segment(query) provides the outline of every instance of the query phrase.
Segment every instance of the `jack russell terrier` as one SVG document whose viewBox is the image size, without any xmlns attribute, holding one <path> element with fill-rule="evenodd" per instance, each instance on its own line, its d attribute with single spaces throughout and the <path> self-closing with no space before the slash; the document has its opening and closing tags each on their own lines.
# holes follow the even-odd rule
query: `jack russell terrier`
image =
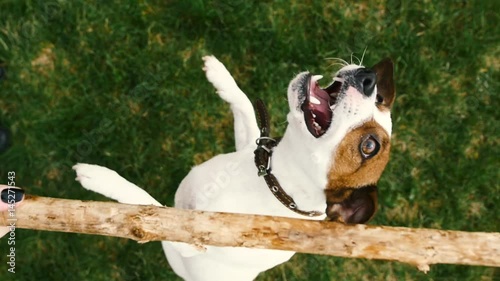
<svg viewBox="0 0 500 281">
<path fill-rule="evenodd" d="M 347 223 L 364 223 L 373 217 L 377 207 L 377 183 L 389 159 L 391 128 L 390 110 L 394 100 L 393 63 L 387 58 L 370 68 L 346 63 L 335 75 L 331 84 L 323 89 L 317 82 L 323 77 L 304 72 L 297 75 L 290 83 L 288 89 L 288 99 L 290 110 L 287 116 L 288 124 L 284 135 L 279 141 L 269 137 L 269 121 L 262 102 L 257 103 L 257 112 L 261 120 L 260 129 L 251 103 L 222 63 L 212 56 L 205 56 L 204 61 L 204 71 L 222 99 L 230 104 L 234 117 L 236 152 L 219 155 L 193 168 L 180 184 L 175 196 L 175 208 L 267 215 L 320 220 L 326 219 Z M 187 281 L 235 281 L 254 280 L 258 274 L 290 259 L 295 252 L 274 250 L 207 246 L 203 251 L 191 244 L 164 241 L 162 244 L 168 261 L 175 273 Z M 123 203 L 163 206 L 144 190 L 129 182 L 112 170 L 95 165 L 78 164 L 73 167 L 83 187 Z"/>
</svg>

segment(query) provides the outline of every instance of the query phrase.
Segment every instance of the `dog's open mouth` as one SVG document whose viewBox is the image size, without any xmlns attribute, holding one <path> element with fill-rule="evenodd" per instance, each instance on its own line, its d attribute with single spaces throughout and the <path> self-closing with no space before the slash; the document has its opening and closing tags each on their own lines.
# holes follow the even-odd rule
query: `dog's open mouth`
<svg viewBox="0 0 500 281">
<path fill-rule="evenodd" d="M 301 108 L 304 114 L 305 122 L 308 129 L 313 136 L 317 138 L 321 137 L 326 132 L 330 126 L 332 117 L 332 108 L 337 102 L 342 86 L 342 79 L 337 76 L 332 84 L 325 88 L 321 88 L 317 82 L 323 77 L 320 75 L 315 75 L 307 74 L 302 88 L 304 99 Z"/>
</svg>

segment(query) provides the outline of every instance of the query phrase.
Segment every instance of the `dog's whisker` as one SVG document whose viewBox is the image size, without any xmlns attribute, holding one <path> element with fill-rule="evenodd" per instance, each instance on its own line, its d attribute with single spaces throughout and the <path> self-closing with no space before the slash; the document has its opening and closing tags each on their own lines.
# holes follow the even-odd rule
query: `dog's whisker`
<svg viewBox="0 0 500 281">
<path fill-rule="evenodd" d="M 366 46 L 363 52 L 360 62 L 359 66 L 362 66 L 364 58 L 365 55 L 367 50 L 367 46 Z"/>
<path fill-rule="evenodd" d="M 329 67 L 340 66 L 341 69 L 343 67 L 346 66 L 345 64 L 338 62 L 336 63 L 331 63 L 329 66 Z"/>
<path fill-rule="evenodd" d="M 356 55 L 355 57 L 354 53 L 351 53 L 351 64 L 355 64 L 359 66 L 362 66 L 362 59 L 360 60 Z M 353 58 L 357 60 L 357 63 L 354 63 Z M 364 56 L 364 53 L 363 54 Z"/>
<path fill-rule="evenodd" d="M 339 64 L 343 66 L 346 66 L 350 64 L 345 60 L 340 58 L 336 58 L 334 57 L 332 58 L 325 58 L 325 60 L 331 60 L 339 62 L 336 64 Z"/>
<path fill-rule="evenodd" d="M 339 69 L 343 67 L 348 66 L 349 64 L 348 62 L 342 59 L 336 58 L 327 58 L 327 60 L 331 60 L 334 62 L 332 62 L 327 66 L 330 67 L 334 68 L 338 67 Z"/>
</svg>

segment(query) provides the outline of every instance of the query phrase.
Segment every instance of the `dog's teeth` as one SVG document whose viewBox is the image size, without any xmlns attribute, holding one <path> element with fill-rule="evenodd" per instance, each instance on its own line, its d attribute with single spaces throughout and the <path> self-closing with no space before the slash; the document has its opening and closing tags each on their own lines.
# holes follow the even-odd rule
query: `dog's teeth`
<svg viewBox="0 0 500 281">
<path fill-rule="evenodd" d="M 314 82 L 315 82 L 323 78 L 323 76 L 321 75 L 316 75 L 312 76 L 311 80 Z"/>
<path fill-rule="evenodd" d="M 345 80 L 345 79 L 338 77 L 334 77 L 333 80 L 336 81 L 343 83 Z"/>
<path fill-rule="evenodd" d="M 320 105 L 321 104 L 320 100 L 319 100 L 315 97 L 311 95 L 310 98 L 310 102 L 314 104 Z"/>
<path fill-rule="evenodd" d="M 312 113 L 313 118 L 316 118 L 316 114 Z"/>
</svg>

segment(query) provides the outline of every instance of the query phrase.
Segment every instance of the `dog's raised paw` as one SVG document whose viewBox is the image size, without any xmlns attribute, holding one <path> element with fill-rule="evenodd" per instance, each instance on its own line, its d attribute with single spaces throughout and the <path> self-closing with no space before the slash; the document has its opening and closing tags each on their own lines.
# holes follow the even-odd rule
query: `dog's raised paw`
<svg viewBox="0 0 500 281">
<path fill-rule="evenodd" d="M 236 83 L 231 75 L 224 65 L 216 58 L 213 56 L 203 56 L 204 65 L 203 69 L 209 82 L 215 87 L 219 95 L 226 101 L 231 102 L 230 99 L 231 98 L 229 94 L 234 91 L 235 87 L 237 88 Z"/>
<path fill-rule="evenodd" d="M 124 179 L 114 171 L 105 167 L 95 165 L 80 163 L 73 166 L 73 170 L 77 173 L 76 181 L 79 181 L 84 188 L 107 196 L 111 193 L 113 189 L 120 185 L 124 183 L 125 179 Z"/>
</svg>

